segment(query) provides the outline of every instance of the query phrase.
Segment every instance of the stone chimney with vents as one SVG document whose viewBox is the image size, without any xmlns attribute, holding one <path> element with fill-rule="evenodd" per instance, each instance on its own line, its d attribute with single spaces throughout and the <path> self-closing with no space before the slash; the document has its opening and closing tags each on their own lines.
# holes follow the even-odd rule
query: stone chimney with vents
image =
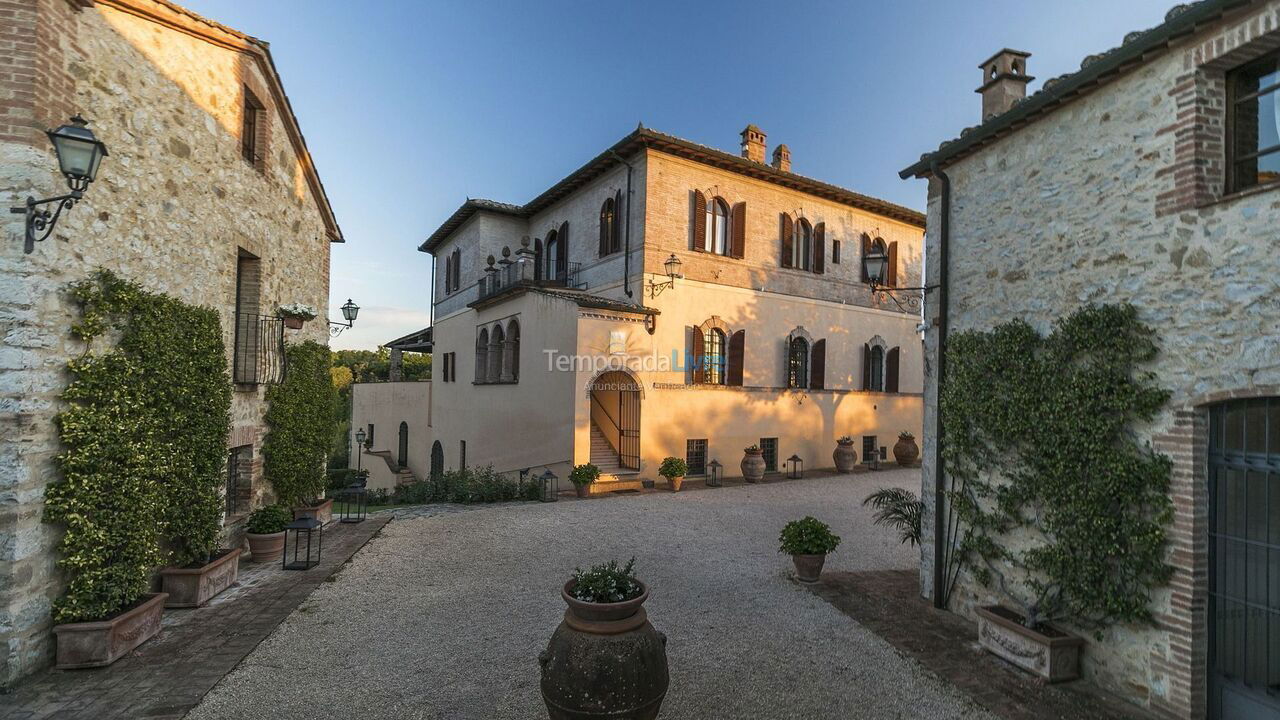
<svg viewBox="0 0 1280 720">
<path fill-rule="evenodd" d="M 985 121 L 1010 109 L 1019 101 L 1026 97 L 1027 84 L 1035 78 L 1026 74 L 1026 60 L 1030 57 L 1030 53 L 1005 48 L 979 65 L 983 73 L 983 84 L 975 91 L 982 96 L 982 120 Z"/>
<path fill-rule="evenodd" d="M 753 124 L 749 124 L 741 133 L 742 140 L 741 147 L 741 153 L 743 157 L 755 162 L 764 164 L 766 155 L 766 134 L 759 128 Z"/>
<path fill-rule="evenodd" d="M 772 166 L 775 168 L 785 172 L 791 172 L 791 157 L 789 149 L 786 144 L 781 144 L 775 148 L 772 157 Z"/>
</svg>

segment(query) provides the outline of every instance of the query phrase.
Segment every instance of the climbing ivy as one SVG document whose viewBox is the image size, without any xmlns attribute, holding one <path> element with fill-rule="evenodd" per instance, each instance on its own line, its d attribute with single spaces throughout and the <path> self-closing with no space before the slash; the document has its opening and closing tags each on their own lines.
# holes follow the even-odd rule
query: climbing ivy
<svg viewBox="0 0 1280 720">
<path fill-rule="evenodd" d="M 270 388 L 267 393 L 269 407 L 265 417 L 268 431 L 263 443 L 264 474 L 271 483 L 281 504 L 294 505 L 320 497 L 326 487 L 325 460 L 330 447 L 336 408 L 337 396 L 330 375 L 330 350 L 325 346 L 311 341 L 289 346 L 286 350 L 287 371 L 283 382 Z"/>
<path fill-rule="evenodd" d="M 72 335 L 85 342 L 85 352 L 67 363 L 72 380 L 61 396 L 66 407 L 55 418 L 63 448 L 56 461 L 61 474 L 46 490 L 44 520 L 65 525 L 59 564 L 69 575 L 65 594 L 53 603 L 56 623 L 101 619 L 133 603 L 149 589 L 151 570 L 168 560 L 180 566 L 207 557 L 216 546 L 220 528 L 222 471 L 229 427 L 230 387 L 218 313 L 143 288 L 104 269 L 69 285 L 69 294 L 82 316 L 71 328 Z M 94 349 L 95 340 L 113 338 L 112 347 Z"/>
<path fill-rule="evenodd" d="M 1165 563 L 1167 526 L 1173 514 L 1168 492 L 1172 462 L 1137 437 L 1133 425 L 1153 419 L 1170 395 L 1156 384 L 1154 374 L 1138 369 L 1155 358 L 1159 350 L 1154 330 L 1139 321 L 1131 305 L 1089 305 L 1060 320 L 1050 335 L 1042 336 L 1021 320 L 1010 321 L 986 332 L 962 331 L 949 340 L 946 381 L 940 403 L 944 422 L 944 456 L 952 484 L 949 496 L 964 529 L 958 555 L 981 583 L 994 586 L 1023 613 L 1027 626 L 1062 618 L 1096 630 L 1117 622 L 1152 622 L 1149 603 L 1152 590 L 1168 582 L 1172 569 Z"/>
</svg>

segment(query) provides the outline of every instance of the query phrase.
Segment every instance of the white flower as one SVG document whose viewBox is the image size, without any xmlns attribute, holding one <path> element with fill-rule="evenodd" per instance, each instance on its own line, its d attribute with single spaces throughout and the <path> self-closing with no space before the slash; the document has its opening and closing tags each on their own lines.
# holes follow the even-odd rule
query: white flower
<svg viewBox="0 0 1280 720">
<path fill-rule="evenodd" d="M 300 303 L 293 303 L 279 306 L 279 313 L 284 316 L 293 317 L 300 317 L 306 320 L 314 319 L 318 313 L 314 307 Z"/>
</svg>

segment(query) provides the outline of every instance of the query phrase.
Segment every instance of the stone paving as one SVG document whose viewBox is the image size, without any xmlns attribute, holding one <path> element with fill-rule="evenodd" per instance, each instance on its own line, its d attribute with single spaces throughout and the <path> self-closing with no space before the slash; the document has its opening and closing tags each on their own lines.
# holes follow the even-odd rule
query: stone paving
<svg viewBox="0 0 1280 720">
<path fill-rule="evenodd" d="M 256 563 L 242 560 L 238 582 L 201 609 L 166 609 L 161 633 L 124 658 L 105 668 L 64 671 L 51 670 L 22 681 L 12 694 L 0 695 L 0 720 L 106 720 L 125 719 L 174 720 L 184 717 L 217 682 L 237 665 L 320 585 L 342 567 L 363 545 L 393 519 L 388 515 L 372 517 L 360 524 L 332 524 L 325 529 L 323 552 L 319 566 L 305 572 L 281 570 L 278 561 Z"/>
</svg>

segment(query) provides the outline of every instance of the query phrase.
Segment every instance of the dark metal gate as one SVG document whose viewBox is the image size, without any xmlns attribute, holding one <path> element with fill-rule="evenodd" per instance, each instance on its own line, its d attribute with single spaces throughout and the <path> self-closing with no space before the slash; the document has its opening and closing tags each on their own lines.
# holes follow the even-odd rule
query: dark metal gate
<svg viewBox="0 0 1280 720">
<path fill-rule="evenodd" d="M 620 409 L 619 428 L 620 432 L 619 463 L 624 468 L 638 470 L 640 466 L 640 394 L 638 389 L 624 389 L 620 391 Z"/>
<path fill-rule="evenodd" d="M 437 481 L 442 477 L 444 470 L 444 458 L 443 451 L 440 441 L 435 441 L 432 447 L 430 461 L 430 473 L 432 481 Z"/>
<path fill-rule="evenodd" d="M 1209 622 L 1210 716 L 1219 720 L 1247 720 L 1280 718 L 1280 397 L 1232 402 L 1211 408 L 1209 428 Z"/>
</svg>

